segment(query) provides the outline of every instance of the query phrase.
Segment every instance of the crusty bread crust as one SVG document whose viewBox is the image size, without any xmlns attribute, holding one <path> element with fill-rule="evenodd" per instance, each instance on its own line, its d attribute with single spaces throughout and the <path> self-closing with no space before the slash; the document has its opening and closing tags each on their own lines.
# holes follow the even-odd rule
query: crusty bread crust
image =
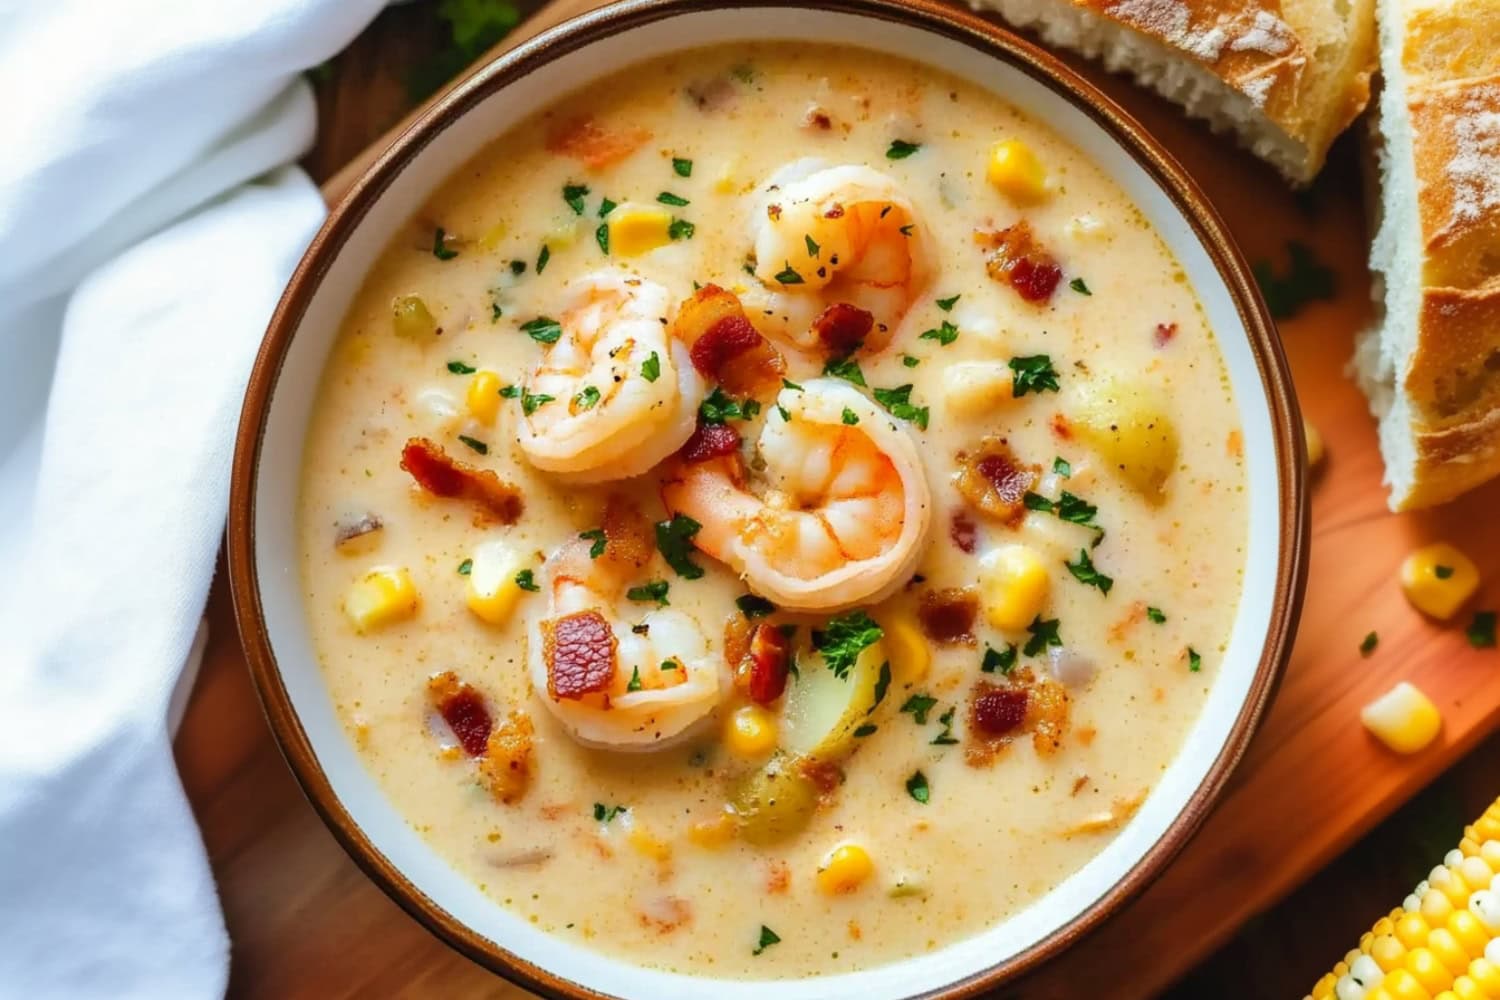
<svg viewBox="0 0 1500 1000">
<path fill-rule="evenodd" d="M 970 0 L 977 7 L 993 10 L 1012 23 L 1037 30 L 1048 42 L 1102 58 L 1111 69 L 1122 69 L 1219 129 L 1233 130 L 1245 146 L 1270 161 L 1297 185 L 1309 182 L 1322 166 L 1331 143 L 1368 104 L 1375 55 L 1374 0 Z"/>
</svg>

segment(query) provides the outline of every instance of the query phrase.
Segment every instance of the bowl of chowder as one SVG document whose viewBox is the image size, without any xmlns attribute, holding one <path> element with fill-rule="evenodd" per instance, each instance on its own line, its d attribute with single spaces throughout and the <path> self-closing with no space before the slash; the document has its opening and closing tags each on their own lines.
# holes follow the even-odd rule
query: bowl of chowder
<svg viewBox="0 0 1500 1000">
<path fill-rule="evenodd" d="M 786 998 L 964 996 L 995 985 L 1064 948 L 1154 876 L 1197 828 L 1245 748 L 1286 658 L 1301 600 L 1306 524 L 1300 425 L 1283 357 L 1246 267 L 1217 217 L 1173 160 L 1114 105 L 1046 55 L 981 20 L 926 4 L 644 1 L 587 14 L 504 55 L 444 99 L 371 167 L 312 243 L 274 317 L 247 393 L 233 472 L 229 559 L 239 624 L 268 718 L 307 795 L 351 854 L 398 902 L 453 945 L 506 977 L 552 995 L 646 997 Z"/>
</svg>

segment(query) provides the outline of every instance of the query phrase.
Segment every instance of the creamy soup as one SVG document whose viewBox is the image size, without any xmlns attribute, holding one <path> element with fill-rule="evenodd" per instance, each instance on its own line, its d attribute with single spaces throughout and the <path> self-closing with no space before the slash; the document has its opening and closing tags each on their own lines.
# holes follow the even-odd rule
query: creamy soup
<svg viewBox="0 0 1500 1000">
<path fill-rule="evenodd" d="M 866 968 L 942 947 L 1018 913 L 1088 861 L 1126 824 L 1175 755 L 1218 672 L 1242 585 L 1247 504 L 1236 411 L 1214 337 L 1176 260 L 1112 179 L 1046 127 L 990 93 L 923 67 L 850 49 L 779 45 L 711 49 L 650 62 L 580 90 L 501 137 L 453 176 L 391 242 L 355 300 L 329 360 L 308 435 L 301 498 L 302 583 L 319 658 L 350 739 L 395 805 L 442 856 L 498 903 L 554 934 L 644 966 L 729 977 L 793 977 Z"/>
</svg>

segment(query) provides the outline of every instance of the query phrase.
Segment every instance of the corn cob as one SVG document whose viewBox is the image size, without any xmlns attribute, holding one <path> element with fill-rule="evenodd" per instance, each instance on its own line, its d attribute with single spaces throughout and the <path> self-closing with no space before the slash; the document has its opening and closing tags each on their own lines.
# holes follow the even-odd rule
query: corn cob
<svg viewBox="0 0 1500 1000">
<path fill-rule="evenodd" d="M 1323 976 L 1304 1000 L 1500 1000 L 1500 803 L 1498 799 L 1473 825 L 1466 827 L 1461 841 L 1398 908 L 1379 920 L 1328 974 Z"/>
</svg>

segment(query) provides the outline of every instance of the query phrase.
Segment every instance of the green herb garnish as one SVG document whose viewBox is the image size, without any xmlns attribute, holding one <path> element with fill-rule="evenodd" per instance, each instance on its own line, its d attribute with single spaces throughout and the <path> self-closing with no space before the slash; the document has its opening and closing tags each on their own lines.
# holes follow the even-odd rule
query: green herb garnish
<svg viewBox="0 0 1500 1000">
<path fill-rule="evenodd" d="M 674 241 L 693 238 L 695 231 L 695 225 L 686 219 L 674 218 L 668 226 L 668 237 Z"/>
<path fill-rule="evenodd" d="M 626 594 L 628 600 L 639 602 L 654 602 L 660 606 L 666 606 L 670 603 L 667 598 L 669 583 L 664 580 L 653 580 L 643 585 L 630 588 Z"/>
<path fill-rule="evenodd" d="M 1060 456 L 1054 458 L 1053 468 L 1053 472 L 1065 478 L 1071 477 L 1072 469 L 1071 464 Z"/>
<path fill-rule="evenodd" d="M 1190 646 L 1187 649 L 1187 653 L 1190 672 L 1201 672 L 1201 657 L 1199 653 Z"/>
<path fill-rule="evenodd" d="M 959 742 L 952 734 L 952 726 L 956 711 L 956 706 L 950 708 L 939 717 L 938 722 L 943 727 L 941 731 L 934 739 L 930 741 L 930 745 L 952 745 Z"/>
<path fill-rule="evenodd" d="M 1156 624 L 1161 624 L 1166 621 L 1166 617 L 1160 609 L 1153 606 L 1148 606 L 1146 610 L 1147 619 Z"/>
<path fill-rule="evenodd" d="M 1017 399 L 1029 393 L 1039 393 L 1045 391 L 1059 391 L 1058 374 L 1052 366 L 1050 356 L 1046 355 L 1029 356 L 1013 358 L 1007 363 L 1013 372 L 1013 394 Z"/>
<path fill-rule="evenodd" d="M 1016 666 L 1018 652 L 1016 644 L 1011 643 L 1003 650 L 997 650 L 987 645 L 981 661 L 981 672 L 992 673 L 998 672 L 1007 676 Z"/>
<path fill-rule="evenodd" d="M 804 280 L 800 274 L 794 269 L 793 269 L 788 261 L 782 270 L 774 276 L 776 281 L 783 285 L 796 285 L 803 284 Z"/>
<path fill-rule="evenodd" d="M 596 242 L 603 254 L 609 255 L 610 251 L 610 237 L 608 223 L 602 223 L 595 229 L 595 236 Z"/>
<path fill-rule="evenodd" d="M 484 455 L 488 454 L 488 445 L 484 442 L 466 435 L 458 435 L 458 439 L 469 448 L 479 454 Z"/>
<path fill-rule="evenodd" d="M 905 786 L 908 794 L 915 800 L 923 804 L 928 804 L 930 797 L 930 788 L 926 777 L 919 769 L 907 779 Z"/>
<path fill-rule="evenodd" d="M 601 400 L 601 395 L 598 389 L 592 386 L 585 386 L 573 399 L 573 403 L 577 410 L 584 411 L 592 409 Z"/>
<path fill-rule="evenodd" d="M 656 200 L 660 203 L 671 206 L 678 207 L 686 206 L 690 204 L 689 200 L 667 191 L 662 191 L 658 195 Z"/>
<path fill-rule="evenodd" d="M 1362 656 L 1368 657 L 1376 648 L 1379 641 L 1378 634 L 1374 631 L 1370 631 L 1361 642 L 1359 646 L 1359 650 Z"/>
<path fill-rule="evenodd" d="M 477 369 L 461 361 L 455 360 L 448 362 L 446 367 L 449 372 L 454 374 L 461 375 L 474 374 Z"/>
<path fill-rule="evenodd" d="M 1038 614 L 1027 627 L 1029 637 L 1022 650 L 1023 654 L 1029 657 L 1034 657 L 1042 653 L 1050 646 L 1060 646 L 1059 619 L 1042 620 Z"/>
<path fill-rule="evenodd" d="M 673 170 L 678 176 L 686 178 L 691 176 L 693 168 L 693 161 L 689 159 L 673 157 L 672 162 Z"/>
<path fill-rule="evenodd" d="M 535 267 L 535 271 L 539 275 L 543 273 L 550 259 L 550 247 L 544 244 L 538 256 Z"/>
<path fill-rule="evenodd" d="M 524 569 L 515 574 L 514 581 L 521 590 L 531 592 L 537 592 L 541 588 L 535 583 L 534 576 L 534 571 L 531 569 Z"/>
<path fill-rule="evenodd" d="M 1266 260 L 1255 261 L 1252 271 L 1274 319 L 1284 319 L 1292 317 L 1306 304 L 1313 301 L 1333 299 L 1336 288 L 1336 277 L 1334 272 L 1318 260 L 1310 248 L 1298 241 L 1290 241 L 1287 245 L 1290 261 L 1285 275 L 1278 275 L 1270 262 Z"/>
<path fill-rule="evenodd" d="M 919 335 L 919 339 L 936 340 L 941 346 L 947 346 L 953 343 L 958 337 L 960 332 L 958 328 L 945 318 L 938 327 L 924 331 Z"/>
<path fill-rule="evenodd" d="M 829 359 L 825 364 L 822 374 L 839 378 L 864 388 L 867 384 L 859 365 L 851 356 L 846 355 Z"/>
<path fill-rule="evenodd" d="M 843 409 L 841 416 L 842 423 L 846 425 L 855 425 L 859 423 L 859 417 L 853 410 L 846 406 Z"/>
<path fill-rule="evenodd" d="M 690 554 L 693 549 L 691 540 L 701 529 L 701 525 L 691 518 L 681 514 L 674 514 L 670 520 L 655 523 L 655 535 L 658 549 L 670 567 L 679 575 L 688 580 L 701 578 L 704 574 L 703 568 L 691 561 Z"/>
<path fill-rule="evenodd" d="M 818 258 L 820 251 L 820 246 L 809 235 L 805 235 L 804 238 L 808 256 L 814 258 Z"/>
<path fill-rule="evenodd" d="M 628 807 L 617 804 L 611 807 L 607 807 L 602 803 L 596 802 L 593 806 L 593 815 L 595 820 L 599 822 L 608 823 L 622 813 L 628 811 Z"/>
<path fill-rule="evenodd" d="M 1088 586 L 1093 586 L 1100 590 L 1103 594 L 1107 595 L 1113 585 L 1113 579 L 1097 570 L 1092 562 L 1087 549 L 1081 549 L 1077 563 L 1065 561 L 1065 565 L 1076 580 Z"/>
<path fill-rule="evenodd" d="M 529 416 L 542 406 L 555 400 L 554 396 L 547 394 L 533 394 L 523 389 L 521 396 L 521 401 L 523 413 Z"/>
<path fill-rule="evenodd" d="M 1069 282 L 1069 286 L 1073 291 L 1086 296 L 1091 296 L 1092 293 L 1084 279 L 1080 277 L 1076 277 Z"/>
<path fill-rule="evenodd" d="M 470 558 L 466 558 L 457 566 L 457 574 L 467 576 L 472 572 L 473 560 Z"/>
<path fill-rule="evenodd" d="M 641 369 L 642 376 L 646 381 L 654 383 L 660 376 L 661 372 L 661 367 L 659 355 L 653 351 L 649 357 L 642 362 Z"/>
<path fill-rule="evenodd" d="M 442 261 L 446 261 L 458 256 L 458 251 L 446 246 L 446 232 L 441 226 L 435 230 L 432 252 L 433 256 Z"/>
<path fill-rule="evenodd" d="M 780 937 L 768 927 L 762 925 L 760 929 L 759 942 L 756 948 L 752 951 L 752 955 L 758 956 L 767 948 L 781 941 Z M 680 161 L 682 162 L 689 162 L 689 171 L 690 169 L 690 161 Z"/>
<path fill-rule="evenodd" d="M 596 559 L 604 554 L 607 544 L 607 535 L 602 529 L 591 529 L 578 534 L 580 539 L 588 540 L 592 543 L 589 550 L 590 559 Z"/>
<path fill-rule="evenodd" d="M 921 363 L 920 359 L 910 355 L 902 355 L 902 361 L 903 365 L 908 368 L 915 368 Z"/>
<path fill-rule="evenodd" d="M 938 703 L 937 699 L 924 694 L 912 694 L 898 710 L 902 713 L 911 714 L 916 724 L 925 725 L 930 712 Z"/>
<path fill-rule="evenodd" d="M 640 691 L 643 685 L 639 673 L 639 665 L 632 668 L 632 675 L 627 684 L 626 692 L 633 692 Z"/>
<path fill-rule="evenodd" d="M 560 339 L 562 329 L 559 321 L 545 316 L 540 316 L 521 325 L 520 329 L 538 343 L 549 345 L 554 344 Z"/>
<path fill-rule="evenodd" d="M 569 183 L 564 186 L 562 190 L 563 199 L 578 216 L 583 216 L 586 207 L 585 200 L 590 191 L 587 186 Z"/>
<path fill-rule="evenodd" d="M 1471 622 L 1466 631 L 1466 636 L 1472 648 L 1490 648 L 1496 646 L 1496 611 L 1476 611 Z"/>
<path fill-rule="evenodd" d="M 862 610 L 855 610 L 831 619 L 823 630 L 815 631 L 813 635 L 813 647 L 822 655 L 826 665 L 840 679 L 845 678 L 864 649 L 880 640 L 883 634 L 883 629 Z"/>
<path fill-rule="evenodd" d="M 886 158 L 890 160 L 902 160 L 916 153 L 921 147 L 921 143 L 913 143 L 897 139 L 891 142 L 886 152 Z"/>
<path fill-rule="evenodd" d="M 910 421 L 926 431 L 929 421 L 929 408 L 911 405 L 910 397 L 913 387 L 910 383 L 891 389 L 874 388 L 873 393 L 875 400 L 897 418 Z"/>
<path fill-rule="evenodd" d="M 948 298 L 936 300 L 935 304 L 944 312 L 949 312 L 961 297 L 961 294 L 956 294 Z"/>
<path fill-rule="evenodd" d="M 739 597 L 735 600 L 736 606 L 747 619 L 753 619 L 767 616 L 773 613 L 776 609 L 772 602 L 758 595 L 752 594 L 746 594 Z"/>
<path fill-rule="evenodd" d="M 1434 572 L 1437 579 L 1448 579 L 1452 577 L 1454 573 L 1454 568 L 1446 565 L 1438 564 L 1434 566 Z"/>
</svg>

